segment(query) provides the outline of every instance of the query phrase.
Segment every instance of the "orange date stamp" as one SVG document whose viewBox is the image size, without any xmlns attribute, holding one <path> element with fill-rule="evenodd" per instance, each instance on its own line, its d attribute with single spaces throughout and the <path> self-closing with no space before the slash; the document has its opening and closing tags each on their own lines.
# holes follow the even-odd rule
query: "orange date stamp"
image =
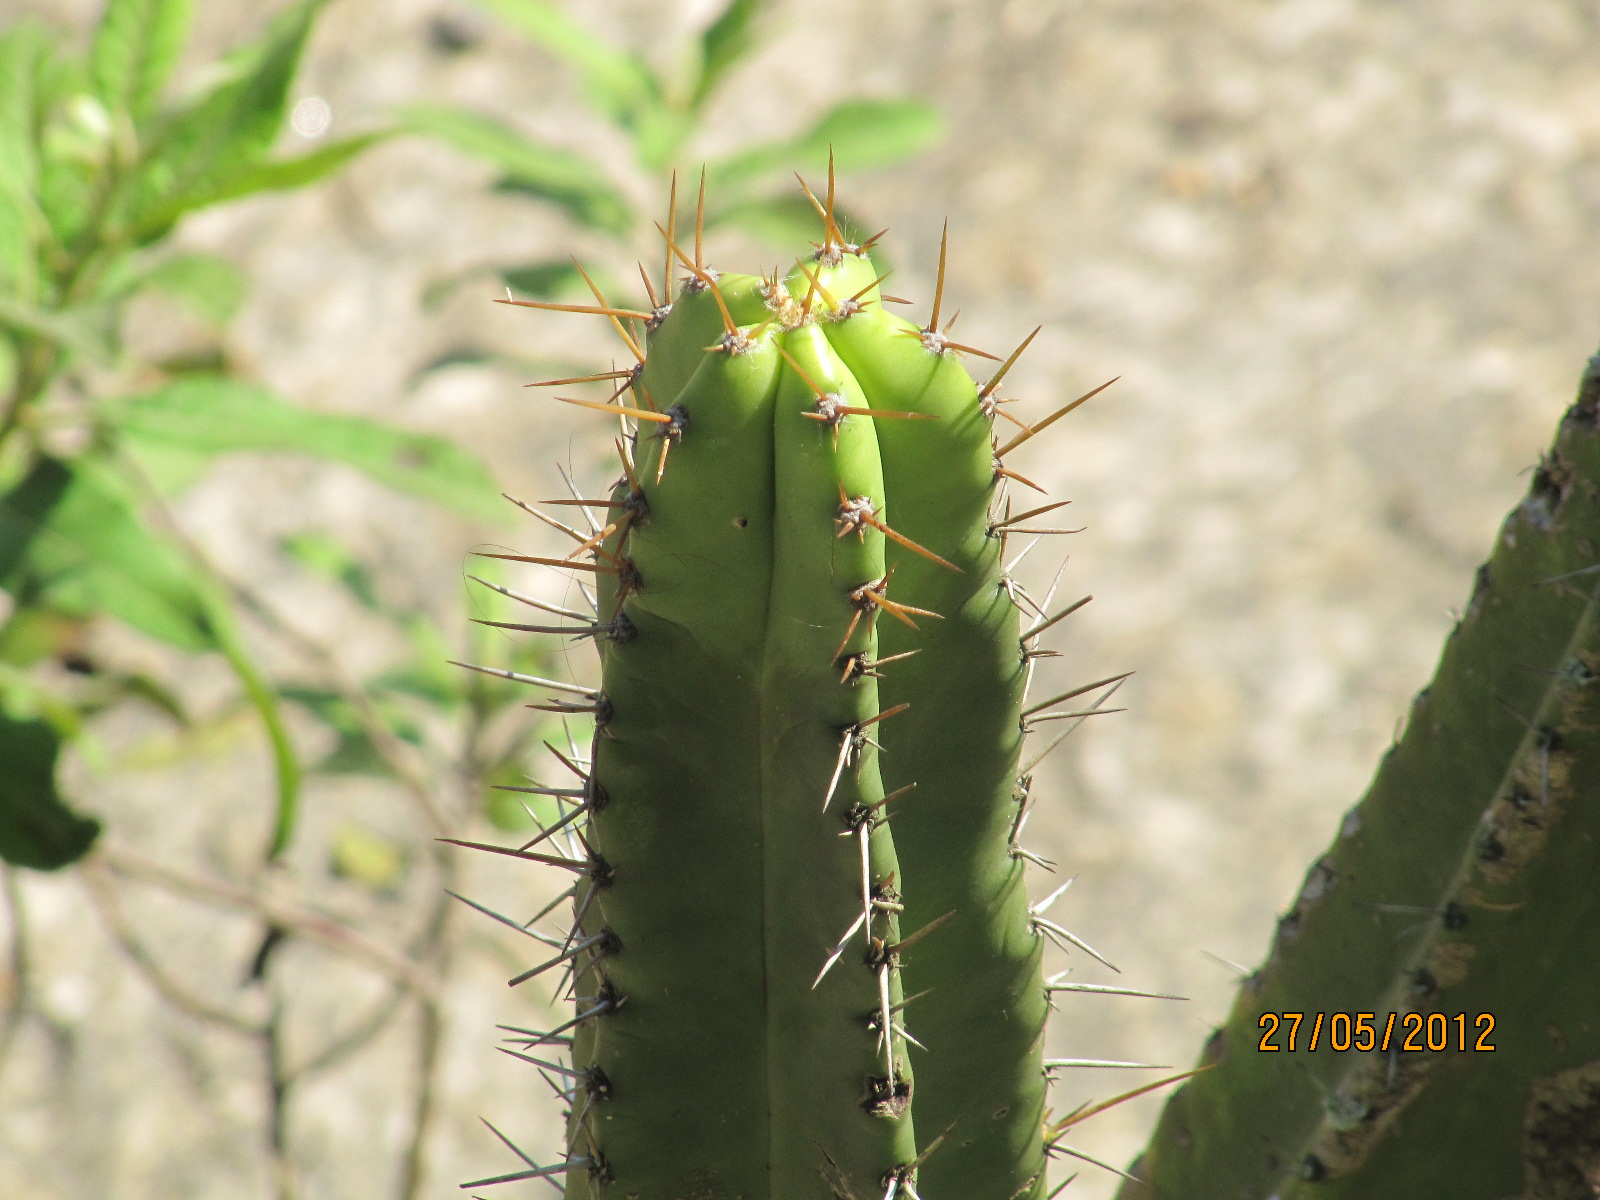
<svg viewBox="0 0 1600 1200">
<path fill-rule="evenodd" d="M 1262 1032 L 1256 1049 L 1260 1052 L 1291 1052 L 1302 1050 L 1430 1052 L 1492 1052 L 1496 1049 L 1491 1039 L 1497 1021 L 1492 1013 L 1389 1013 L 1381 1017 L 1372 1012 L 1263 1012 L 1257 1023 Z"/>
</svg>

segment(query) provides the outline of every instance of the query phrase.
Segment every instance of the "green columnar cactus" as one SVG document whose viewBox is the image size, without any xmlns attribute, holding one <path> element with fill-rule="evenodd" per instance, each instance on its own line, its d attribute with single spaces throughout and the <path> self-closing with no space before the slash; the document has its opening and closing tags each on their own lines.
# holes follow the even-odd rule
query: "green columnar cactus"
<svg viewBox="0 0 1600 1200">
<path fill-rule="evenodd" d="M 1600 361 L 1595 358 L 1526 499 L 1509 516 L 1428 688 L 1416 698 L 1404 736 L 1389 751 L 1367 796 L 1345 817 L 1335 843 L 1312 867 L 1294 904 L 1280 921 L 1268 962 L 1243 985 L 1227 1024 L 1213 1035 L 1203 1058 L 1212 1066 L 1174 1094 L 1122 1200 L 1357 1200 L 1592 1197 L 1600 1167 L 1600 751 Z M 1283 1048 L 1290 1030 L 1285 1013 L 1302 1013 L 1295 1050 L 1262 1051 L 1262 1037 Z"/>
<path fill-rule="evenodd" d="M 1010 517 L 1002 456 L 1054 417 L 997 444 L 992 430 L 1005 363 L 980 391 L 937 321 L 920 328 L 885 312 L 867 245 L 849 243 L 833 218 L 831 178 L 821 247 L 780 279 L 716 273 L 675 245 L 668 216 L 668 278 L 677 255 L 689 273 L 646 311 L 536 304 L 608 315 L 637 357 L 610 401 L 573 401 L 623 418 L 622 477 L 607 499 L 563 502 L 606 511 L 567 559 L 548 561 L 594 574 L 595 621 L 566 631 L 597 640 L 601 684 L 551 709 L 593 714 L 596 730 L 580 788 L 530 788 L 564 802 L 562 826 L 515 852 L 572 871 L 576 921 L 542 968 L 565 970 L 577 1008 L 556 1031 L 514 1030 L 513 1053 L 541 1064 L 570 1102 L 567 1159 L 502 1178 L 565 1173 L 568 1200 L 617 1195 L 652 1200 L 870 1200 L 902 1194 L 934 1200 L 1040 1200 L 1045 1189 L 1042 934 L 1025 896 L 1017 832 L 1027 785 L 1017 778 L 1026 679 L 1043 618 L 1022 629 L 1015 585 L 1001 569 L 1005 537 L 1042 508 Z M 644 322 L 643 347 L 622 322 Z"/>
</svg>

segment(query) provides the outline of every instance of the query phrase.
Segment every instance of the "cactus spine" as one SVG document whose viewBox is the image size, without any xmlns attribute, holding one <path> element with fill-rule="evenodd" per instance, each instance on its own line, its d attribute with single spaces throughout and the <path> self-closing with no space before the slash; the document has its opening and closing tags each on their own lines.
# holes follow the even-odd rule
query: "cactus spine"
<svg viewBox="0 0 1600 1200">
<path fill-rule="evenodd" d="M 1023 891 L 1023 854 L 1013 842 L 1026 792 L 1017 779 L 1025 684 L 1038 630 L 1022 631 L 1015 587 L 1002 572 L 1009 480 L 992 430 L 1005 363 L 981 391 L 939 326 L 939 297 L 926 328 L 886 314 L 867 246 L 849 243 L 834 217 L 831 167 L 822 246 L 781 278 L 716 273 L 703 263 L 698 215 L 693 255 L 677 248 L 669 214 L 666 289 L 648 312 L 581 306 L 614 321 L 637 359 L 609 401 L 573 401 L 623 417 L 622 477 L 605 500 L 577 501 L 607 514 L 560 564 L 594 575 L 594 624 L 561 630 L 596 639 L 602 682 L 556 711 L 593 713 L 596 732 L 562 831 L 568 853 L 531 843 L 518 852 L 573 872 L 574 927 L 544 968 L 562 967 L 577 1009 L 560 1030 L 514 1030 L 513 1052 L 558 1073 L 569 1107 L 567 1159 L 501 1178 L 564 1174 L 567 1199 L 626 1198 L 1037 1200 L 1045 1195 L 1042 938 Z M 643 321 L 643 346 L 622 322 Z M 675 258 L 688 272 L 673 294 Z"/>
<path fill-rule="evenodd" d="M 1174 1094 L 1122 1200 L 1292 1200 L 1400 1200 L 1429 1195 L 1464 1200 L 1588 1197 L 1600 1173 L 1600 693 L 1600 360 L 1595 357 L 1526 498 L 1508 517 L 1428 687 L 1415 700 L 1406 729 L 1279 924 L 1268 960 L 1242 987 L 1229 1020 L 1209 1041 L 1203 1060 L 1212 1066 Z M 1298 1052 L 1260 1052 L 1262 1014 L 1303 1013 Z M 1330 1050 L 1333 1014 L 1372 1014 L 1369 1052 Z M 1327 1014 L 1318 1049 L 1308 1048 L 1317 1013 Z"/>
</svg>

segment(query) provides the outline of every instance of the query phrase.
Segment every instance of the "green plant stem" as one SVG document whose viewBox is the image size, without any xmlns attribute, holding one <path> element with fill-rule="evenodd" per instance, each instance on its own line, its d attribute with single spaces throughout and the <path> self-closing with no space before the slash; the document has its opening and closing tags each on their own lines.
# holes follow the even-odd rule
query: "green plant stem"
<svg viewBox="0 0 1600 1200">
<path fill-rule="evenodd" d="M 189 559 L 202 583 L 199 590 L 216 646 L 225 656 L 262 719 L 274 757 L 277 778 L 278 802 L 274 826 L 265 857 L 270 863 L 287 848 L 296 813 L 301 770 L 289 734 L 278 713 L 276 688 L 254 663 L 235 627 L 227 598 L 255 600 L 251 594 L 228 578 L 182 527 L 160 493 L 136 461 L 124 453 L 117 459 L 125 474 L 134 482 L 174 543 Z M 266 611 L 263 604 L 251 603 L 252 611 Z"/>
</svg>

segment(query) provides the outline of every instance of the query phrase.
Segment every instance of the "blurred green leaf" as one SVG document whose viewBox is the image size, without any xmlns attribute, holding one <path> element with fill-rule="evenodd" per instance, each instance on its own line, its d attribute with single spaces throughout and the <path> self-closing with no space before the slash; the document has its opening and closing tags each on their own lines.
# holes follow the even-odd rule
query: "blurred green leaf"
<svg viewBox="0 0 1600 1200">
<path fill-rule="evenodd" d="M 479 366 L 496 368 L 526 380 L 530 377 L 569 377 L 592 372 L 594 364 L 578 360 L 532 358 L 474 345 L 458 345 L 447 348 L 414 370 L 407 380 L 408 387 L 415 388 L 432 374 L 458 366 Z"/>
<path fill-rule="evenodd" d="M 764 7 L 763 0 L 730 0 L 722 12 L 705 31 L 700 40 L 701 62 L 699 74 L 691 99 L 693 109 L 701 108 L 718 86 L 726 73 L 753 49 L 755 44 L 753 23 Z"/>
<path fill-rule="evenodd" d="M 198 344 L 157 359 L 151 365 L 162 374 L 172 377 L 195 375 L 223 375 L 235 373 L 236 365 L 224 346 L 216 342 Z"/>
<path fill-rule="evenodd" d="M 150 674 L 109 669 L 84 655 L 89 621 L 65 617 L 42 607 L 22 607 L 0 633 L 0 665 L 17 666 L 32 655 L 33 661 L 46 656 L 55 658 L 74 675 L 70 698 L 53 703 L 41 691 L 33 697 L 40 714 L 50 721 L 64 739 L 76 742 L 81 750 L 88 750 L 84 725 L 88 719 L 124 701 L 135 700 L 160 711 L 182 729 L 192 728 L 192 721 L 179 696 L 163 682 Z"/>
<path fill-rule="evenodd" d="M 369 611 L 384 612 L 371 573 L 341 542 L 326 534 L 314 532 L 296 535 L 283 540 L 280 545 L 284 552 L 303 565 L 342 585 Z"/>
<path fill-rule="evenodd" d="M 172 443 L 145 439 L 130 435 L 123 438 L 122 449 L 135 464 L 153 489 L 163 497 L 176 497 L 200 481 L 210 470 L 213 464 L 213 455 Z"/>
<path fill-rule="evenodd" d="M 190 651 L 221 650 L 263 721 L 275 762 L 278 794 L 271 855 L 282 851 L 293 828 L 299 785 L 298 764 L 278 709 L 277 695 L 244 648 L 225 600 L 179 548 L 147 530 L 129 485 L 108 463 L 83 455 L 69 463 L 45 457 L 0 502 L 0 546 L 12 548 L 1 555 L 0 586 L 70 616 L 89 617 L 105 613 L 150 636 Z"/>
<path fill-rule="evenodd" d="M 822 233 L 822 222 L 815 209 L 803 195 L 784 195 L 738 203 L 707 212 L 707 228 L 728 225 L 777 245 L 792 246 L 819 241 Z"/>
<path fill-rule="evenodd" d="M 331 867 L 335 875 L 349 879 L 377 892 L 392 892 L 403 878 L 407 867 L 407 855 L 403 847 L 364 828 L 351 824 L 343 824 L 334 832 L 330 848 Z"/>
<path fill-rule="evenodd" d="M 236 314 L 247 292 L 248 283 L 242 271 L 230 260 L 216 255 L 193 253 L 166 258 L 146 272 L 139 282 L 180 302 L 198 316 L 214 325 L 226 325 Z"/>
<path fill-rule="evenodd" d="M 621 237 L 629 233 L 633 225 L 633 216 L 621 206 L 621 197 L 615 194 L 609 197 L 569 195 L 560 189 L 522 177 L 507 175 L 496 181 L 492 189 L 498 193 L 525 196 L 554 203 L 581 226 Z"/>
<path fill-rule="evenodd" d="M 51 235 L 60 249 L 83 244 L 100 207 L 98 201 L 111 158 L 113 131 L 110 116 L 90 90 L 81 63 L 76 57 L 54 56 L 41 64 L 36 120 L 40 131 L 39 173 L 36 186 L 37 204 Z"/>
<path fill-rule="evenodd" d="M 283 698 L 301 705 L 338 736 L 333 748 L 310 768 L 317 773 L 393 777 L 394 773 L 386 760 L 375 747 L 355 709 L 343 696 L 328 690 L 305 687 L 289 687 L 282 690 Z M 378 697 L 378 710 L 384 722 L 398 738 L 415 745 L 421 743 L 423 735 L 420 726 L 392 703 Z"/>
<path fill-rule="evenodd" d="M 707 211 L 707 228 L 731 226 L 758 238 L 786 247 L 807 243 L 820 244 L 823 223 L 808 199 L 801 195 L 787 194 L 750 200 Z M 835 218 L 848 240 L 862 240 L 877 231 L 862 223 L 852 211 L 835 204 Z M 881 275 L 886 268 L 881 246 L 873 246 L 869 256 Z"/>
<path fill-rule="evenodd" d="M 48 146 L 41 162 L 38 190 L 38 208 L 44 219 L 47 234 L 43 240 L 47 246 L 53 241 L 57 247 L 78 243 L 91 216 L 94 184 L 99 171 L 98 164 L 73 161 L 53 151 L 57 148 Z"/>
<path fill-rule="evenodd" d="M 561 819 L 561 813 L 553 797 L 506 791 L 501 788 L 528 785 L 528 777 L 521 762 L 511 758 L 484 776 L 484 814 L 491 824 L 501 832 L 518 833 L 530 831 L 540 824 L 547 828 Z"/>
<path fill-rule="evenodd" d="M 97 364 L 108 364 L 115 356 L 118 339 L 118 330 L 112 305 L 96 302 L 52 310 L 35 308 L 0 293 L 0 328 L 11 328 L 52 343 L 62 350 Z"/>
<path fill-rule="evenodd" d="M 825 169 L 831 147 L 839 169 L 859 169 L 890 165 L 914 156 L 942 137 L 944 122 L 938 110 L 923 101 L 908 99 L 846 101 L 832 109 L 805 132 L 795 137 L 748 149 L 709 167 L 707 185 L 724 194 L 732 193 L 769 174 L 796 169 L 811 171 Z"/>
<path fill-rule="evenodd" d="M 291 190 L 318 182 L 335 173 L 362 152 L 394 135 L 394 131 L 383 130 L 333 141 L 316 150 L 302 155 L 255 163 L 218 178 L 209 190 L 198 189 L 185 196 L 181 204 L 159 220 L 174 219 L 183 212 L 262 192 Z"/>
<path fill-rule="evenodd" d="M 159 131 L 129 190 L 126 218 L 133 239 L 142 244 L 162 234 L 183 212 L 238 193 L 236 180 L 265 160 L 283 125 L 288 93 L 316 13 L 327 0 L 304 0 L 277 14 L 260 40 L 228 56 L 220 80 L 195 103 L 173 116 Z"/>
<path fill-rule="evenodd" d="M 680 149 L 694 129 L 694 115 L 678 109 L 661 106 L 644 115 L 633 132 L 633 138 L 636 157 L 640 165 L 652 174 L 659 174 L 671 167 L 678 157 Z"/>
<path fill-rule="evenodd" d="M 24 194 L 30 194 L 36 185 L 38 165 L 37 126 L 39 72 L 43 64 L 48 61 L 53 39 L 47 28 L 35 20 L 24 18 L 0 34 L 0 189 L 14 187 Z"/>
<path fill-rule="evenodd" d="M 570 256 L 499 269 L 495 274 L 515 292 L 535 299 L 592 298 L 587 285 Z M 479 267 L 433 280 L 424 289 L 422 298 L 425 309 L 435 309 L 464 287 L 475 287 L 474 303 L 483 303 L 502 299 L 488 284 L 486 269 Z M 449 361 L 436 361 L 431 369 L 446 365 L 495 361 L 498 353 L 474 347 L 465 347 L 446 352 Z M 604 293 L 609 295 L 621 290 L 612 276 L 602 267 L 589 267 L 589 274 Z M 517 361 L 519 370 L 523 361 L 504 356 L 507 362 Z"/>
<path fill-rule="evenodd" d="M 590 291 L 569 257 L 495 270 L 484 267 L 475 267 L 436 278 L 426 284 L 422 293 L 423 308 L 433 312 L 463 289 L 474 288 L 473 302 L 481 304 L 503 299 L 502 292 L 491 285 L 491 277 L 497 275 L 514 289 L 543 299 L 588 296 Z M 609 295 L 612 281 L 603 269 L 589 268 L 591 277 Z M 486 361 L 485 356 L 492 357 L 492 352 L 467 349 L 472 358 L 459 361 Z"/>
<path fill-rule="evenodd" d="M 55 769 L 61 746 L 60 734 L 46 720 L 18 719 L 0 711 L 0 858 L 15 865 L 51 871 L 76 861 L 86 853 L 100 832 L 100 822 L 78 815 L 66 806 L 56 788 Z"/>
<path fill-rule="evenodd" d="M 444 710 L 459 706 L 466 682 L 460 678 L 461 669 L 450 666 L 445 658 L 434 660 L 421 660 L 389 669 L 371 681 L 371 688 L 393 694 L 406 695 L 422 700 L 437 708 Z"/>
<path fill-rule="evenodd" d="M 588 295 L 587 288 L 577 268 L 570 259 L 553 259 L 501 270 L 500 274 L 505 283 L 516 292 L 535 299 L 550 300 L 578 294 Z"/>
<path fill-rule="evenodd" d="M 72 481 L 71 471 L 57 459 L 43 459 L 0 500 L 0 585 L 15 593 L 14 583 L 34 542 L 67 493 Z"/>
<path fill-rule="evenodd" d="M 55 38 L 49 35 L 33 38 L 26 54 L 18 64 L 31 79 L 17 79 L 21 138 L 28 146 L 32 178 L 27 181 L 26 198 L 34 215 L 33 225 L 41 246 L 54 238 L 58 253 L 78 236 L 93 211 L 97 180 L 101 179 L 112 142 L 112 124 L 106 110 L 90 90 L 84 62 L 77 55 L 58 53 Z"/>
<path fill-rule="evenodd" d="M 631 130 L 647 112 L 661 104 L 661 86 L 643 61 L 602 41 L 548 0 L 477 0 L 480 6 L 495 14 L 557 56 L 579 69 L 588 101 L 616 125 Z"/>
<path fill-rule="evenodd" d="M 184 47 L 189 26 L 190 0 L 109 0 L 90 50 L 91 74 L 98 96 L 112 114 L 126 113 L 141 128 L 155 109 L 161 90 Z"/>
<path fill-rule="evenodd" d="M 41 720 L 50 726 L 63 744 L 75 743 L 86 758 L 99 758 L 101 754 L 84 728 L 85 709 L 74 698 L 70 700 L 52 687 L 46 687 L 37 675 L 7 664 L 0 666 L 0 712 L 18 720 Z"/>
<path fill-rule="evenodd" d="M 32 298 L 37 291 L 35 246 L 46 224 L 37 206 L 38 150 L 36 142 L 37 77 L 41 62 L 48 58 L 50 43 L 47 31 L 33 20 L 22 20 L 0 35 L 0 293 L 8 291 L 19 298 Z"/>
<path fill-rule="evenodd" d="M 21 597 L 9 619 L 0 628 L 0 664 L 26 668 L 43 660 L 79 652 L 85 641 L 87 623 L 84 618 L 61 613 L 31 601 L 29 597 Z M 4 530 L 0 528 L 0 538 L 4 538 Z"/>
<path fill-rule="evenodd" d="M 459 346 L 449 348 L 417 368 L 408 382 L 413 386 L 426 376 L 435 372 L 458 366 L 504 365 L 508 360 L 506 356 L 488 348 L 472 346 Z"/>
<path fill-rule="evenodd" d="M 403 129 L 439 139 L 459 150 L 490 162 L 504 172 L 496 189 L 535 196 L 555 203 L 582 225 L 623 235 L 632 229 L 633 215 L 625 198 L 614 189 L 601 170 L 583 156 L 567 149 L 539 143 L 493 117 L 440 106 L 408 105 L 397 113 Z"/>
<path fill-rule="evenodd" d="M 455 647 L 442 636 L 436 624 L 425 616 L 407 613 L 401 625 L 414 656 L 411 663 L 387 672 L 379 678 L 379 684 L 388 689 L 411 693 L 442 707 L 459 702 L 465 690 L 466 680 L 462 677 L 467 674 L 482 676 L 451 665 L 449 660 L 457 656 Z"/>
<path fill-rule="evenodd" d="M 191 718 L 180 697 L 162 681 L 151 675 L 139 672 L 114 672 L 103 676 L 108 691 L 113 699 L 138 699 L 164 713 L 181 727 L 190 727 Z"/>
<path fill-rule="evenodd" d="M 392 773 L 365 733 L 353 709 L 343 697 L 332 691 L 301 687 L 286 687 L 281 690 L 282 697 L 305 708 L 337 735 L 337 740 L 330 751 L 311 765 L 309 770 L 323 774 L 353 774 L 389 777 Z"/>
<path fill-rule="evenodd" d="M 153 393 L 101 406 L 103 415 L 133 440 L 136 454 L 140 446 L 163 443 L 211 454 L 233 451 L 284 451 L 304 453 L 354 467 L 379 483 L 483 520 L 504 523 L 508 518 L 493 477 L 481 461 L 448 440 L 432 435 L 401 430 L 367 418 L 314 412 L 284 403 L 263 389 L 222 377 L 193 377 L 175 381 Z"/>
<path fill-rule="evenodd" d="M 33 297 L 37 290 L 34 247 L 27 231 L 30 223 L 29 205 L 25 199 L 0 181 L 0 289 L 22 297 Z"/>
<path fill-rule="evenodd" d="M 214 649 L 216 641 L 205 602 L 192 580 L 192 567 L 178 549 L 147 531 L 127 487 L 104 463 L 83 456 L 70 463 L 43 457 L 24 480 L 0 500 L 0 548 L 0 588 L 33 592 L 64 613 L 85 617 L 104 612 L 153 637 L 188 650 Z"/>
<path fill-rule="evenodd" d="M 368 776 L 382 778 L 394 778 L 395 774 L 387 762 L 378 751 L 364 730 L 357 729 L 349 731 L 340 730 L 338 740 L 333 749 L 311 766 L 311 770 L 321 775 Z"/>
</svg>

